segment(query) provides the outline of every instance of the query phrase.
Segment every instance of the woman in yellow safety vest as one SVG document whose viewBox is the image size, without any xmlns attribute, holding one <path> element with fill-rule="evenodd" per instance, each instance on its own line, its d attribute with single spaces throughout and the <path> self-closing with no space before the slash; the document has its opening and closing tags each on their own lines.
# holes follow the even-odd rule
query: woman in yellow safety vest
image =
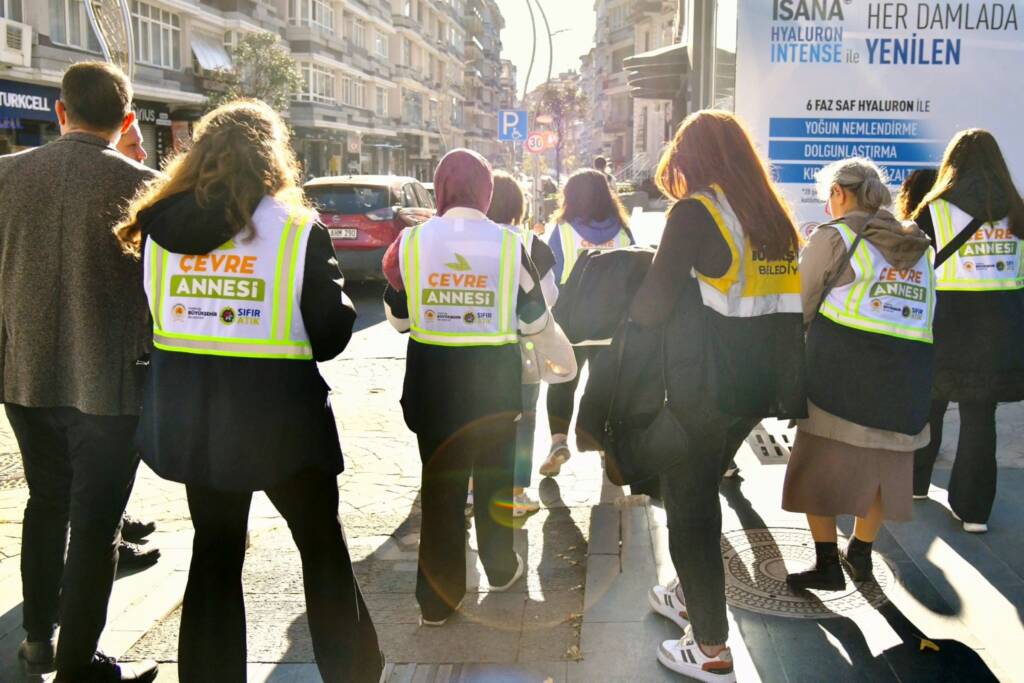
<svg viewBox="0 0 1024 683">
<path fill-rule="evenodd" d="M 441 626 L 458 610 L 466 593 L 466 548 L 463 510 L 470 476 L 474 487 L 474 514 L 479 553 L 492 592 L 508 590 L 524 575 L 524 559 L 513 550 L 512 498 L 516 420 L 522 410 L 522 366 L 518 335 L 538 333 L 548 327 L 549 315 L 540 286 L 540 280 L 518 233 L 486 218 L 493 191 L 492 169 L 486 159 L 471 150 L 460 149 L 449 152 L 440 162 L 434 176 L 438 215 L 421 225 L 406 229 L 383 257 L 383 271 L 390 284 L 385 293 L 386 314 L 396 330 L 410 334 L 401 404 L 407 426 L 416 433 L 423 464 L 421 498 L 422 515 L 416 593 L 423 626 Z"/>
<path fill-rule="evenodd" d="M 816 561 L 814 567 L 788 575 L 787 582 L 794 589 L 840 590 L 846 584 L 837 543 L 836 515 L 856 514 L 853 536 L 842 555 L 855 582 L 868 580 L 872 574 L 871 548 L 884 519 L 903 521 L 911 518 L 912 452 L 928 441 L 928 397 L 933 365 L 932 327 L 935 293 L 930 240 L 913 222 L 900 222 L 887 209 L 892 200 L 884 174 L 870 159 L 854 158 L 827 165 L 818 175 L 819 192 L 833 221 L 816 229 L 800 260 L 804 318 L 809 327 L 807 341 L 808 419 L 800 420 L 784 486 L 783 509 L 806 514 L 815 544 Z"/>
<path fill-rule="evenodd" d="M 652 609 L 684 628 L 683 637 L 662 642 L 656 655 L 664 667 L 698 680 L 728 683 L 736 680 L 728 640 L 724 571 L 720 551 L 722 518 L 718 484 L 745 437 L 764 417 L 790 418 L 805 414 L 800 283 L 796 260 L 798 237 L 790 212 L 740 120 L 726 111 L 699 111 L 684 120 L 663 155 L 656 176 L 659 188 L 677 201 L 668 213 L 664 233 L 652 264 L 630 307 L 631 321 L 645 328 L 664 326 L 663 356 L 666 406 L 686 437 L 663 447 L 678 450 L 677 464 L 661 473 L 661 486 L 669 532 L 669 548 L 678 577 L 665 585 L 653 586 L 647 597 Z"/>
<path fill-rule="evenodd" d="M 959 441 L 948 487 L 948 504 L 967 532 L 984 533 L 987 529 L 995 497 L 997 480 L 995 415 L 997 403 L 1024 401 L 1024 209 L 1024 205 L 996 139 L 986 130 L 972 129 L 959 132 L 947 146 L 935 185 L 914 212 L 914 218 L 935 243 L 938 298 L 935 322 L 935 376 L 931 414 L 931 442 L 915 456 L 914 496 L 924 500 L 928 495 L 932 471 L 942 441 L 943 421 L 949 402 L 957 402 L 960 416 Z"/>
<path fill-rule="evenodd" d="M 356 313 L 344 292 L 330 237 L 318 223 L 304 197 L 287 127 L 277 113 L 259 101 L 238 101 L 215 108 L 196 124 L 194 146 L 169 164 L 163 177 L 134 202 L 118 234 L 128 250 L 143 256 L 155 345 L 146 384 L 139 433 L 141 456 L 159 476 L 185 484 L 194 535 L 192 560 L 182 610 L 179 647 L 181 680 L 241 683 L 246 680 L 246 627 L 241 577 L 252 492 L 262 490 L 286 520 L 300 554 L 313 650 L 323 681 L 378 682 L 384 664 L 375 630 L 354 575 L 339 519 L 337 476 L 344 468 L 328 389 L 315 363 L 336 357 L 350 340 Z"/>
<path fill-rule="evenodd" d="M 571 175 L 561 195 L 561 204 L 554 217 L 555 226 L 548 243 L 554 257 L 554 276 L 560 287 L 567 282 L 581 253 L 589 249 L 609 249 L 631 246 L 634 242 L 625 208 L 603 172 L 592 169 L 581 169 Z M 575 381 L 549 386 L 547 398 L 547 410 L 552 442 L 548 456 L 539 469 L 543 476 L 558 476 L 562 465 L 572 456 L 568 444 L 568 430 L 573 417 L 575 392 L 578 384 L 578 377 Z M 604 346 L 579 345 L 575 347 L 577 367 L 581 367 Z"/>
</svg>

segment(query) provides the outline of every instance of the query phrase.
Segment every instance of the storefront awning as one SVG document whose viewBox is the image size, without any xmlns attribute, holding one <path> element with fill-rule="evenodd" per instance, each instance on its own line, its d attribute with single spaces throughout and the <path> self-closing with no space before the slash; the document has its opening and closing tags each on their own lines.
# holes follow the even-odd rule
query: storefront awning
<svg viewBox="0 0 1024 683">
<path fill-rule="evenodd" d="M 191 48 L 201 68 L 208 71 L 227 70 L 232 68 L 232 62 L 230 57 L 220 41 L 216 38 L 198 33 L 193 33 L 191 40 Z"/>
</svg>

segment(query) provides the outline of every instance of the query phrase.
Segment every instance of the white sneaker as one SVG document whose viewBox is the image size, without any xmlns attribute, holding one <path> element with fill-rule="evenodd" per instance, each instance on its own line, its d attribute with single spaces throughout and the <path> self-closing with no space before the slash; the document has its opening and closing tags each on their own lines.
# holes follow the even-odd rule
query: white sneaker
<svg viewBox="0 0 1024 683">
<path fill-rule="evenodd" d="M 557 442 L 552 445 L 548 455 L 544 463 L 540 466 L 539 471 L 542 476 L 549 477 L 557 476 L 560 472 L 561 466 L 571 458 L 571 453 L 566 442 Z"/>
<path fill-rule="evenodd" d="M 988 527 L 986 523 L 981 523 L 963 522 L 963 530 L 969 533 L 980 534 L 988 532 Z"/>
<path fill-rule="evenodd" d="M 451 615 L 443 619 L 434 621 L 425 619 L 421 614 L 419 618 L 419 626 L 436 627 L 440 627 L 444 625 L 450 617 L 460 610 L 464 602 L 465 596 L 455 607 Z"/>
<path fill-rule="evenodd" d="M 504 592 L 508 590 L 517 582 L 521 579 L 525 571 L 525 563 L 521 555 L 516 552 L 517 568 L 513 576 L 509 582 L 500 586 L 491 586 L 491 592 Z"/>
<path fill-rule="evenodd" d="M 688 613 L 678 576 L 665 586 L 657 585 L 651 588 L 648 593 L 649 604 L 655 612 L 671 620 L 684 630 L 689 628 Z"/>
<path fill-rule="evenodd" d="M 535 513 L 540 510 L 540 503 L 532 498 L 525 492 L 521 494 L 514 494 L 513 499 L 513 516 L 518 518 Z"/>
<path fill-rule="evenodd" d="M 726 648 L 713 658 L 705 655 L 693 638 L 692 629 L 688 628 L 681 639 L 664 641 L 658 648 L 658 662 L 675 672 L 699 681 L 721 683 L 735 683 L 736 679 L 730 649 Z"/>
</svg>

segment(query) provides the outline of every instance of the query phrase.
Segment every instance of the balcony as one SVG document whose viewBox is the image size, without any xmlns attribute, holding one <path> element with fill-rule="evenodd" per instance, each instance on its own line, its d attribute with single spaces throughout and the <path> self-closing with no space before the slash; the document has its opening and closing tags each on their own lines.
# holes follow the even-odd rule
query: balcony
<svg viewBox="0 0 1024 683">
<path fill-rule="evenodd" d="M 25 24 L 5 19 L 0 19 L 0 64 L 11 66 L 31 67 L 32 55 L 32 26 Z"/>
<path fill-rule="evenodd" d="M 419 24 L 414 18 L 406 16 L 403 14 L 392 14 L 392 22 L 395 27 L 399 29 L 404 28 L 415 31 L 419 31 Z"/>
</svg>

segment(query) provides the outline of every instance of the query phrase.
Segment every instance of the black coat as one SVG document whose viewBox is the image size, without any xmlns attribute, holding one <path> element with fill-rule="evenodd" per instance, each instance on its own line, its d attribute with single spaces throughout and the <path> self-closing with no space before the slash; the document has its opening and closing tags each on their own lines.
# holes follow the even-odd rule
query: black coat
<svg viewBox="0 0 1024 683">
<path fill-rule="evenodd" d="M 315 226 L 308 241 L 300 308 L 315 360 L 278 360 L 222 357 L 154 350 L 144 393 L 144 404 L 137 440 L 143 459 L 159 475 L 172 481 L 224 490 L 252 491 L 266 489 L 311 466 L 335 475 L 344 470 L 339 438 L 329 398 L 329 389 L 315 363 L 335 358 L 349 342 L 357 313 L 342 291 L 343 282 L 329 235 L 321 226 Z M 220 209 L 202 210 L 191 194 L 179 194 L 162 201 L 139 216 L 147 236 L 173 253 L 206 254 L 229 239 Z"/>
<path fill-rule="evenodd" d="M 937 291 L 936 310 L 933 330 L 935 341 L 935 375 L 932 395 L 934 399 L 957 402 L 1008 402 L 1024 400 L 1024 290 L 993 292 L 965 292 Z M 918 219 L 919 226 L 934 240 L 934 228 L 929 211 L 925 211 Z M 1007 214 L 1001 215 L 976 215 L 984 220 L 998 220 Z M 975 213 L 984 214 L 982 210 L 974 208 Z"/>
</svg>

